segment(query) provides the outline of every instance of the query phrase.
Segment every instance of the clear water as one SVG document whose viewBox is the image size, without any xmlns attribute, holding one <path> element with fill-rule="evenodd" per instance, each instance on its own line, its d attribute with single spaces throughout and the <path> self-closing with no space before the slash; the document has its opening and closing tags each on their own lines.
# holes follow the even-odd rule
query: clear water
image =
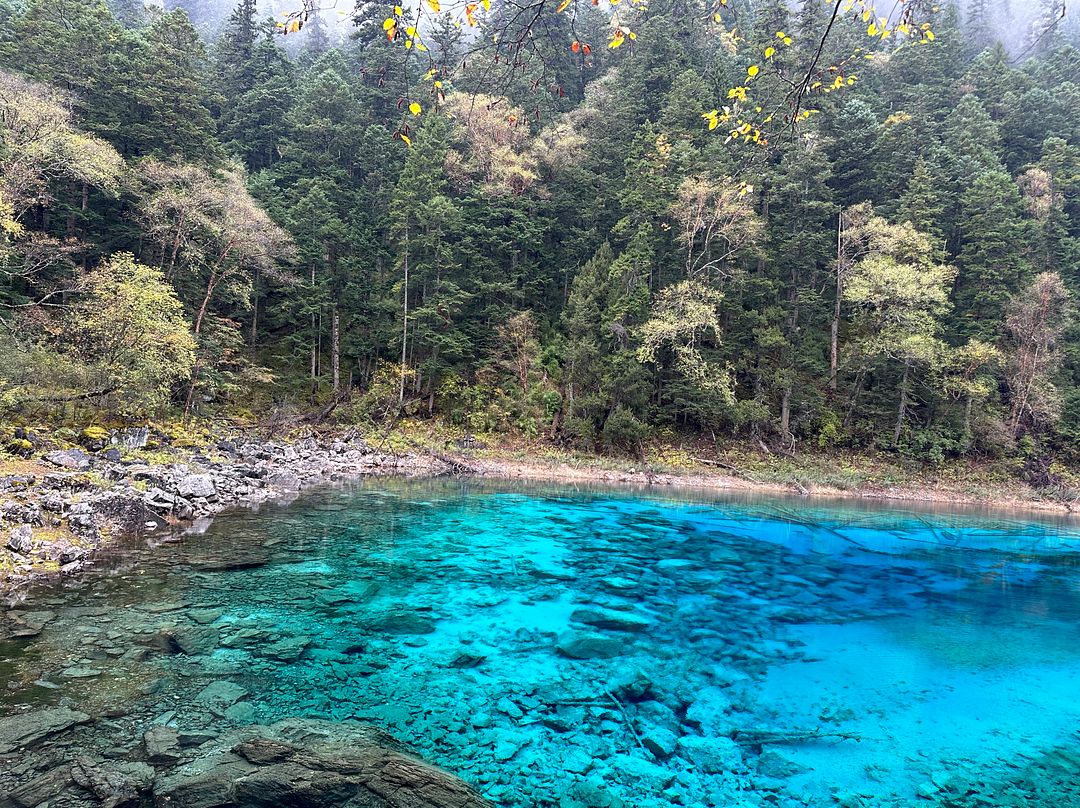
<svg viewBox="0 0 1080 808">
<path fill-rule="evenodd" d="M 5 711 L 20 703 L 67 704 L 126 715 L 126 733 L 152 722 L 210 729 L 295 715 L 375 722 L 505 806 L 611 807 L 777 805 L 1077 805 L 1080 797 L 1080 594 L 1080 526 L 1070 520 L 976 513 L 917 512 L 793 499 L 681 499 L 629 492 L 436 481 L 374 481 L 350 488 L 309 494 L 296 503 L 226 515 L 152 551 L 127 547 L 79 582 L 34 592 L 34 606 L 57 615 L 38 636 L 7 643 L 0 672 Z M 236 681 L 251 694 L 228 709 L 210 709 L 196 697 L 209 682 Z M 156 653 L 145 659 L 129 651 L 178 628 L 200 638 L 183 653 Z"/>
</svg>

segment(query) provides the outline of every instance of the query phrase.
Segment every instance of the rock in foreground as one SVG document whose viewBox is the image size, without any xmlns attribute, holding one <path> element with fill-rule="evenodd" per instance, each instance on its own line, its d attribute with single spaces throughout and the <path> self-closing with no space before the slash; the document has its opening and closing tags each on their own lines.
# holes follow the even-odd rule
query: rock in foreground
<svg viewBox="0 0 1080 808">
<path fill-rule="evenodd" d="M 463 782 L 406 752 L 393 738 L 370 726 L 291 718 L 268 727 L 250 727 L 221 737 L 208 748 L 202 746 L 199 757 L 158 780 L 154 787 L 154 805 L 176 808 L 214 808 L 218 806 L 293 806 L 297 808 L 330 808 L 337 805 L 352 808 L 491 808 L 491 804 Z"/>
<path fill-rule="evenodd" d="M 29 746 L 47 737 L 68 729 L 76 725 L 88 722 L 91 718 L 83 713 L 63 708 L 55 708 L 24 714 L 0 718 L 0 754 L 7 754 L 21 748 Z"/>
</svg>

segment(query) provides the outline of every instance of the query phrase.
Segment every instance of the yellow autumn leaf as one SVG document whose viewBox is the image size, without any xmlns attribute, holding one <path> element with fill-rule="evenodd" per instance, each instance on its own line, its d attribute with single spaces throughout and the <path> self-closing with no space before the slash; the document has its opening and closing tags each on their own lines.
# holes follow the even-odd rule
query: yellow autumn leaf
<svg viewBox="0 0 1080 808">
<path fill-rule="evenodd" d="M 384 31 L 388 31 L 396 26 L 396 21 L 392 18 L 388 18 L 384 20 L 383 27 Z"/>
<path fill-rule="evenodd" d="M 771 58 L 775 53 L 775 48 L 769 45 L 764 51 L 764 57 L 767 59 Z"/>
<path fill-rule="evenodd" d="M 571 0 L 562 0 L 556 9 L 556 13 L 561 13 L 566 10 L 570 4 Z"/>
<path fill-rule="evenodd" d="M 872 22 L 869 25 L 867 29 L 867 35 L 872 37 L 877 35 L 880 32 L 876 24 Z"/>
<path fill-rule="evenodd" d="M 422 111 L 422 107 L 419 103 L 414 101 L 410 103 L 408 108 L 410 112 L 415 116 L 420 115 Z"/>
<path fill-rule="evenodd" d="M 622 45 L 625 40 L 625 35 L 621 29 L 615 32 L 609 44 L 609 48 L 616 48 Z"/>
<path fill-rule="evenodd" d="M 405 48 L 410 50 L 413 46 L 413 40 L 411 39 L 406 39 L 405 44 Z"/>
<path fill-rule="evenodd" d="M 759 67 L 756 65 L 751 65 L 747 70 L 747 73 L 750 78 L 752 78 L 759 74 Z"/>
<path fill-rule="evenodd" d="M 439 0 L 425 0 L 433 13 L 439 13 L 441 9 L 441 5 Z"/>
<path fill-rule="evenodd" d="M 485 11 L 490 11 L 491 5 L 491 4 L 490 0 L 481 0 L 481 3 Z"/>
<path fill-rule="evenodd" d="M 401 134 L 400 137 L 403 142 L 408 146 L 406 147 L 411 147 L 412 143 L 411 139 L 405 134 Z"/>
</svg>

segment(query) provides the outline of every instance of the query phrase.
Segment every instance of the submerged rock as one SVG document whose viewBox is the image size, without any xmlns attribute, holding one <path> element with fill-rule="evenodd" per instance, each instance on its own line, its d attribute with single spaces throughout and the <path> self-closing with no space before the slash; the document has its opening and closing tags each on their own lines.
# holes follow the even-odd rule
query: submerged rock
<svg viewBox="0 0 1080 808">
<path fill-rule="evenodd" d="M 11 637 L 32 637 L 40 634 L 44 627 L 57 617 L 55 612 L 42 610 L 25 612 L 13 611 L 9 612 L 7 616 L 12 626 Z"/>
<path fill-rule="evenodd" d="M 311 642 L 310 636 L 296 636 L 282 639 L 261 649 L 261 654 L 266 657 L 284 662 L 296 662 Z"/>
<path fill-rule="evenodd" d="M 148 759 L 157 762 L 171 762 L 180 759 L 179 731 L 172 727 L 158 725 L 151 728 L 143 735 L 143 743 Z"/>
<path fill-rule="evenodd" d="M 147 764 L 139 762 L 120 762 L 100 764 L 85 756 L 77 759 L 70 769 L 72 779 L 79 786 L 95 795 L 101 802 L 103 808 L 111 808 L 136 802 L 140 794 L 149 790 L 154 780 L 155 770 Z"/>
<path fill-rule="evenodd" d="M 157 781 L 154 788 L 154 805 L 171 808 L 262 807 L 291 806 L 370 808 L 492 808 L 490 803 L 461 781 L 410 754 L 386 734 L 370 726 L 291 718 L 268 727 L 252 727 L 223 736 L 198 758 Z"/>
<path fill-rule="evenodd" d="M 609 659 L 620 655 L 626 651 L 627 641 L 596 634 L 572 632 L 567 632 L 559 637 L 556 648 L 561 655 L 574 659 Z"/>
<path fill-rule="evenodd" d="M 215 628 L 207 626 L 181 626 L 167 629 L 163 633 L 163 640 L 170 651 L 174 648 L 187 655 L 204 655 L 212 653 L 217 647 L 220 640 L 219 631 Z"/>
<path fill-rule="evenodd" d="M 682 736 L 677 740 L 677 754 L 705 773 L 710 774 L 737 771 L 743 766 L 741 748 L 729 737 Z"/>
<path fill-rule="evenodd" d="M 435 623 L 431 618 L 411 613 L 391 613 L 378 618 L 371 623 L 372 630 L 395 635 L 422 635 L 434 633 L 436 629 Z"/>
<path fill-rule="evenodd" d="M 575 610 L 571 615 L 571 620 L 601 629 L 618 631 L 635 632 L 645 631 L 653 625 L 651 620 L 632 613 L 600 608 L 584 608 Z"/>
<path fill-rule="evenodd" d="M 35 743 L 46 737 L 57 734 L 77 725 L 90 722 L 90 715 L 65 708 L 54 708 L 4 718 L 0 718 L 0 754 L 6 754 Z"/>
<path fill-rule="evenodd" d="M 194 699 L 195 703 L 211 708 L 224 709 L 232 705 L 249 694 L 248 691 L 238 684 L 227 680 L 218 680 L 206 686 Z"/>
</svg>

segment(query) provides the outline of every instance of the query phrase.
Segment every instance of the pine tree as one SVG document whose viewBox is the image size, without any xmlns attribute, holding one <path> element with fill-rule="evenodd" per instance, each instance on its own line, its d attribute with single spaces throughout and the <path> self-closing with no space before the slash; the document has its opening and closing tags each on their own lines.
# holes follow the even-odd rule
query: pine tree
<svg viewBox="0 0 1080 808">
<path fill-rule="evenodd" d="M 839 202 L 846 207 L 877 198 L 877 188 L 874 178 L 874 165 L 870 158 L 874 143 L 878 135 L 878 120 L 872 108 L 861 99 L 853 98 L 842 108 L 830 124 L 830 133 L 834 141 L 831 151 L 833 167 L 830 183 L 836 192 Z"/>
<path fill-rule="evenodd" d="M 967 11 L 967 32 L 971 49 L 976 53 L 980 53 L 991 45 L 994 39 L 992 30 L 991 7 L 991 0 L 970 0 Z"/>
<path fill-rule="evenodd" d="M 304 33 L 302 52 L 305 56 L 317 58 L 328 51 L 331 46 L 329 34 L 321 13 L 317 11 L 309 16 L 309 18 L 303 29 Z"/>
<path fill-rule="evenodd" d="M 1000 334 L 1009 298 L 1030 276 L 1030 270 L 1023 256 L 1030 229 L 1023 218 L 1023 207 L 1017 187 L 1008 174 L 1001 172 L 986 172 L 976 178 L 963 197 L 961 215 L 961 248 L 957 261 L 960 270 L 955 291 L 958 319 L 955 330 L 961 335 L 991 341 Z"/>
<path fill-rule="evenodd" d="M 226 111 L 239 97 L 256 87 L 256 77 L 252 60 L 257 36 L 256 13 L 256 0 L 240 0 L 226 21 L 225 29 L 215 51 L 215 61 L 218 78 L 218 86 L 224 97 L 224 107 Z"/>
<path fill-rule="evenodd" d="M 130 121 L 122 125 L 123 132 L 132 142 L 130 153 L 142 156 L 151 154 L 182 157 L 187 160 L 210 160 L 218 154 L 215 127 L 209 108 L 210 94 L 205 66 L 206 54 L 203 44 L 184 11 L 177 10 L 157 17 L 143 33 L 144 48 L 139 49 L 136 61 L 139 78 L 137 89 L 139 108 L 132 111 Z"/>
<path fill-rule="evenodd" d="M 293 103 L 295 81 L 293 67 L 284 52 L 270 36 L 264 36 L 257 42 L 250 62 L 256 79 L 254 87 L 235 99 L 231 106 L 222 113 L 219 123 L 220 137 L 229 151 L 241 157 L 250 170 L 254 171 L 271 166 L 279 159 L 279 150 L 288 130 L 288 122 Z"/>
<path fill-rule="evenodd" d="M 944 195 L 939 182 L 940 171 L 933 169 L 931 163 L 925 157 L 919 157 L 916 162 L 906 189 L 900 198 L 898 211 L 901 219 L 908 222 L 918 231 L 930 236 L 943 246 L 944 233 L 943 216 L 945 210 Z"/>
</svg>

